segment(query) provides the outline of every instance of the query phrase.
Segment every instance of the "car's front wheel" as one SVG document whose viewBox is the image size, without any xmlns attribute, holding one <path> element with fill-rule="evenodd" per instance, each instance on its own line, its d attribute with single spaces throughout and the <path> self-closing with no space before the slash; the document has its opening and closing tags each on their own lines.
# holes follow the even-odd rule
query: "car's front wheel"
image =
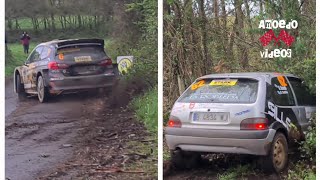
<svg viewBox="0 0 320 180">
<path fill-rule="evenodd" d="M 288 161 L 288 145 L 287 140 L 284 134 L 277 132 L 275 136 L 273 141 L 271 145 L 269 155 L 265 157 L 265 164 L 264 166 L 265 170 L 269 171 L 273 171 L 272 170 L 278 173 L 282 171 L 287 167 Z"/>
<path fill-rule="evenodd" d="M 45 87 L 44 80 L 42 76 L 39 76 L 37 82 L 37 92 L 39 101 L 42 103 L 47 101 L 49 97 L 49 93 L 47 87 Z"/>
<path fill-rule="evenodd" d="M 20 100 L 25 100 L 27 96 L 26 92 L 25 91 L 24 86 L 21 82 L 21 79 L 20 74 L 17 74 L 15 78 L 17 79 L 15 79 L 16 81 L 15 80 L 16 86 L 16 91 L 18 94 L 19 101 Z"/>
</svg>

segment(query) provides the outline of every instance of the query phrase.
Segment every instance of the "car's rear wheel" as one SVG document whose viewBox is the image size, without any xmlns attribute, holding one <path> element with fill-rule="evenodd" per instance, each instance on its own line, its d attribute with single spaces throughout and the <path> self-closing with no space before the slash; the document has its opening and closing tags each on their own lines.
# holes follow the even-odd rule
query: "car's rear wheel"
<svg viewBox="0 0 320 180">
<path fill-rule="evenodd" d="M 284 134 L 278 132 L 275 136 L 273 141 L 271 145 L 269 155 L 265 157 L 265 161 L 264 169 L 268 171 L 274 171 L 278 173 L 282 171 L 287 167 L 288 161 L 288 145 L 287 140 Z"/>
<path fill-rule="evenodd" d="M 180 150 L 174 150 L 176 151 L 171 151 L 171 162 L 174 168 L 182 170 L 183 169 L 191 169 L 197 167 L 201 162 L 201 156 L 199 153 L 193 152 L 188 152 Z"/>
<path fill-rule="evenodd" d="M 39 101 L 42 103 L 47 101 L 49 97 L 49 93 L 47 87 L 45 87 L 44 80 L 42 76 L 39 76 L 37 80 L 37 92 Z"/>
<path fill-rule="evenodd" d="M 21 79 L 20 74 L 17 74 L 15 78 L 16 78 L 16 91 L 18 94 L 19 101 L 20 100 L 25 100 L 27 96 L 27 93 L 25 91 L 24 86 L 21 82 Z"/>
</svg>

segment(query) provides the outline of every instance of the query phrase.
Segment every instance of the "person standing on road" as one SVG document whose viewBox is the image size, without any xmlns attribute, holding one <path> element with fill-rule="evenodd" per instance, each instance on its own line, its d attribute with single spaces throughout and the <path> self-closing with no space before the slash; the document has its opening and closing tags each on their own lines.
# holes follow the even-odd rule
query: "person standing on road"
<svg viewBox="0 0 320 180">
<path fill-rule="evenodd" d="M 23 33 L 20 39 L 21 39 L 22 44 L 24 49 L 24 53 L 27 54 L 29 53 L 29 43 L 31 38 L 28 34 L 27 32 L 23 32 Z"/>
</svg>

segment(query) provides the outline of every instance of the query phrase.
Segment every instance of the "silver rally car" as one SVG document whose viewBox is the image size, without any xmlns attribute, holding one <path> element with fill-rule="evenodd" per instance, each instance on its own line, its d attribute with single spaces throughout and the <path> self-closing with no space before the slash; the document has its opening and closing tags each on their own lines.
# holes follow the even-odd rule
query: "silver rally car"
<svg viewBox="0 0 320 180">
<path fill-rule="evenodd" d="M 188 167 L 189 162 L 193 162 L 199 158 L 202 153 L 230 153 L 259 155 L 263 156 L 263 166 L 268 170 L 272 170 L 279 172 L 286 168 L 288 161 L 288 145 L 295 140 L 300 140 L 304 138 L 304 133 L 308 130 L 310 116 L 315 110 L 315 97 L 311 95 L 301 79 L 291 74 L 269 73 L 262 73 L 240 73 L 218 74 L 207 75 L 199 78 L 183 93 L 175 103 L 171 112 L 167 127 L 165 129 L 165 136 L 166 142 L 171 152 L 171 159 L 174 165 L 179 168 L 184 168 Z"/>
</svg>

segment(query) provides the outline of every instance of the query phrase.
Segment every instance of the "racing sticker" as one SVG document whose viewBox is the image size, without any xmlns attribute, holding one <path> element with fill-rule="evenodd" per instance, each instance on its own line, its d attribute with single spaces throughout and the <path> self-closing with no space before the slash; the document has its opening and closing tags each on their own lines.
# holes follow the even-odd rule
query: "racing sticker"
<svg viewBox="0 0 320 180">
<path fill-rule="evenodd" d="M 60 53 L 58 56 L 59 60 L 64 60 L 64 54 Z"/>
<path fill-rule="evenodd" d="M 190 103 L 189 108 L 189 109 L 193 109 L 195 107 L 195 103 Z"/>
<path fill-rule="evenodd" d="M 237 81 L 237 79 L 230 79 L 226 80 L 212 80 L 209 85 L 214 86 L 232 86 L 236 85 Z"/>
<path fill-rule="evenodd" d="M 278 82 L 279 82 L 281 86 L 286 87 L 289 85 L 287 84 L 285 79 L 284 76 L 277 76 Z"/>
<path fill-rule="evenodd" d="M 84 62 L 91 62 L 92 60 L 91 56 L 77 56 L 79 57 L 74 57 L 75 62 L 79 63 Z"/>
<path fill-rule="evenodd" d="M 205 80 L 201 80 L 195 83 L 191 86 L 191 90 L 195 90 L 203 86 L 204 84 L 205 86 Z"/>
<path fill-rule="evenodd" d="M 131 62 L 128 58 L 123 58 L 125 59 L 121 59 L 118 64 L 118 68 L 120 73 L 122 74 L 126 74 L 128 71 L 130 67 L 131 69 L 132 64 L 132 60 Z"/>
</svg>

